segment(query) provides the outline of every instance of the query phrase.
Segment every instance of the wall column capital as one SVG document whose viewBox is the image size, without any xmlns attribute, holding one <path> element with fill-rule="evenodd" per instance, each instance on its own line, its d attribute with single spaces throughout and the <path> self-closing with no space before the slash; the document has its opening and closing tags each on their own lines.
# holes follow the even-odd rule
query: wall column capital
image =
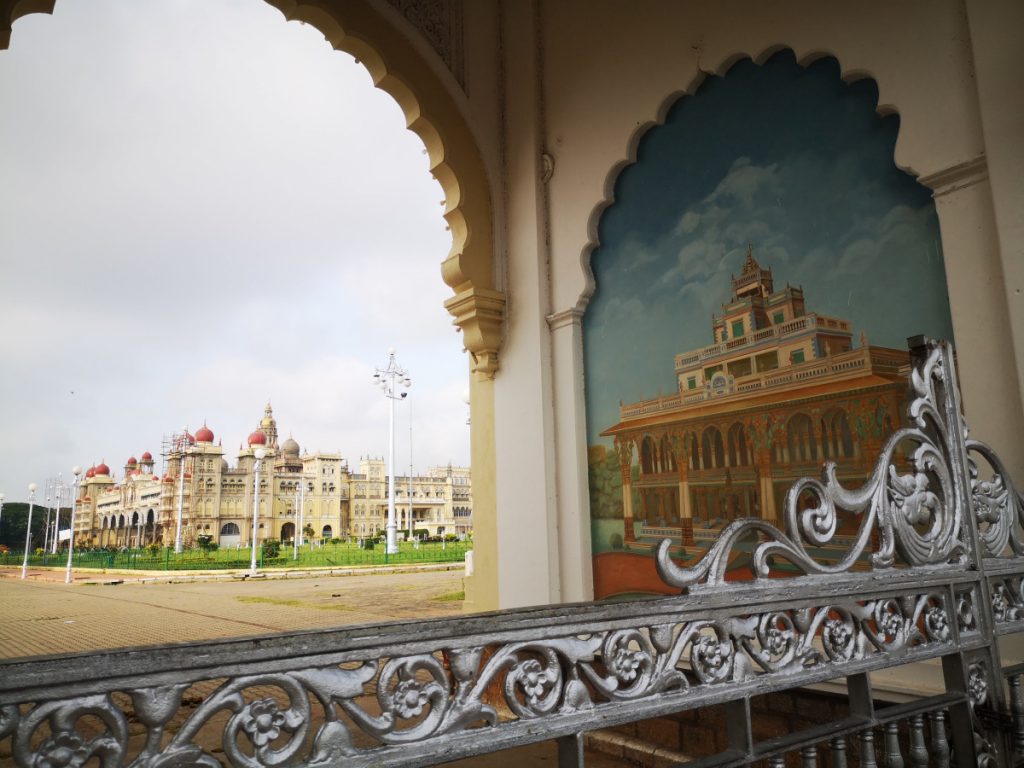
<svg viewBox="0 0 1024 768">
<path fill-rule="evenodd" d="M 454 318 L 454 324 L 460 328 L 463 333 L 464 344 L 471 357 L 471 370 L 478 378 L 493 379 L 498 367 L 498 351 L 501 343 L 506 301 L 505 295 L 499 291 L 482 288 L 467 288 L 445 301 L 445 307 Z"/>
</svg>

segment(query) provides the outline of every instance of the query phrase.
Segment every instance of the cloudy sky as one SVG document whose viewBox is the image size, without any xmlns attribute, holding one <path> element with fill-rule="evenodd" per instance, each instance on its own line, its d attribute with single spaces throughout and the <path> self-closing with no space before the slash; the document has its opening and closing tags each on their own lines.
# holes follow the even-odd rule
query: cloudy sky
<svg viewBox="0 0 1024 768">
<path fill-rule="evenodd" d="M 424 149 L 389 96 L 373 88 L 365 70 L 345 54 L 333 51 L 313 27 L 286 22 L 278 12 L 257 0 L 60 0 L 53 16 L 31 15 L 16 22 L 10 50 L 0 53 L 0 141 L 5 148 L 0 175 L 0 421 L 5 439 L 0 450 L 0 488 L 10 500 L 25 498 L 27 484 L 105 459 L 119 473 L 129 455 L 159 454 L 162 434 L 207 422 L 232 460 L 269 399 L 284 437 L 291 432 L 304 448 L 340 451 L 355 465 L 361 455 L 387 454 L 387 401 L 369 380 L 391 346 L 410 373 L 415 467 L 468 460 L 466 355 L 442 303 L 449 294 L 438 269 L 451 244 L 441 213 L 442 191 L 430 175 Z M 410 403 L 398 408 L 398 463 L 407 468 Z"/>
<path fill-rule="evenodd" d="M 591 259 L 598 288 L 584 318 L 589 443 L 597 443 L 599 432 L 618 422 L 618 400 L 630 402 L 675 392 L 674 355 L 713 343 L 711 318 L 730 297 L 731 276 L 740 272 L 749 242 L 760 265 L 773 269 L 776 290 L 790 283 L 804 287 L 808 311 L 849 319 L 854 323 L 855 342 L 863 329 L 870 344 L 906 349 L 906 337 L 917 334 L 953 339 L 937 218 L 929 191 L 894 165 L 893 152 L 899 125 L 897 116 L 881 118 L 875 113 L 877 90 L 872 80 L 843 84 L 835 60 L 822 60 L 805 69 L 796 64 L 791 53 L 782 53 L 763 66 L 741 61 L 723 77 L 709 77 L 694 96 L 680 100 L 670 111 L 665 124 L 651 130 L 641 142 L 637 163 L 625 169 L 616 183 L 616 201 L 600 220 L 600 247 Z"/>
</svg>

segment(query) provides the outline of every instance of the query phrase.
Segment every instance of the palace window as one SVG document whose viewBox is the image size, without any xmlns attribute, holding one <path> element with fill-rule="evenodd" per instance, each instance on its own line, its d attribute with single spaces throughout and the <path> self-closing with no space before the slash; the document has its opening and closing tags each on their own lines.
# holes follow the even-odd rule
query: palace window
<svg viewBox="0 0 1024 768">
<path fill-rule="evenodd" d="M 760 354 L 755 357 L 756 371 L 761 372 L 773 370 L 779 367 L 778 351 L 772 351 Z"/>
<path fill-rule="evenodd" d="M 798 349 L 790 353 L 790 358 L 791 364 L 796 364 L 805 362 L 805 354 L 803 349 Z"/>
<path fill-rule="evenodd" d="M 773 317 L 773 322 L 776 326 L 782 324 L 785 320 L 785 316 L 783 312 L 776 312 Z"/>
<path fill-rule="evenodd" d="M 742 320 L 737 320 L 732 322 L 732 334 L 733 338 L 738 338 L 744 336 L 744 324 Z"/>
<path fill-rule="evenodd" d="M 696 377 L 692 376 L 687 378 L 687 389 L 692 390 L 696 388 Z"/>
</svg>

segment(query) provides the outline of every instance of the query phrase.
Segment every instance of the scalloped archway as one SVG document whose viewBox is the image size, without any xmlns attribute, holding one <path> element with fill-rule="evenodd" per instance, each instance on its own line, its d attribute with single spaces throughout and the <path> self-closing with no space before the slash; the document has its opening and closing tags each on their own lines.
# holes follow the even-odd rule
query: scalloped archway
<svg viewBox="0 0 1024 768">
<path fill-rule="evenodd" d="M 287 20 L 301 21 L 318 29 L 335 49 L 348 53 L 367 69 L 375 86 L 390 94 L 402 109 L 408 127 L 423 140 L 430 162 L 430 170 L 445 192 L 444 217 L 452 235 L 452 249 L 441 265 L 441 277 L 454 293 L 444 304 L 462 334 L 462 342 L 470 357 L 471 383 L 471 456 L 474 478 L 474 518 L 476 573 L 467 583 L 468 604 L 479 610 L 497 608 L 496 478 L 493 380 L 498 367 L 498 354 L 504 331 L 506 296 L 497 288 L 493 234 L 493 207 L 488 175 L 478 141 L 461 108 L 464 97 L 456 86 L 436 74 L 433 64 L 409 38 L 414 33 L 397 23 L 385 4 L 369 0 L 263 0 L 280 11 Z M 0 51 L 9 48 L 14 21 L 31 13 L 52 14 L 58 0 L 0 0 Z"/>
</svg>

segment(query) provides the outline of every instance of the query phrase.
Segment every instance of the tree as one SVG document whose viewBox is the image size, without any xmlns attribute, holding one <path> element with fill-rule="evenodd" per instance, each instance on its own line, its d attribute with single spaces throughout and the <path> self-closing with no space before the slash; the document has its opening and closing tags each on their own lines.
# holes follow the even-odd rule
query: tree
<svg viewBox="0 0 1024 768">
<path fill-rule="evenodd" d="M 0 542 L 12 550 L 23 551 L 25 544 L 25 536 L 29 505 L 25 502 L 10 502 L 4 504 L 0 518 Z M 42 546 L 44 538 L 44 529 L 46 517 L 46 508 L 40 504 L 36 504 L 33 511 L 32 522 L 32 536 L 30 549 Z M 66 521 L 69 510 L 62 508 L 62 520 Z"/>
</svg>

